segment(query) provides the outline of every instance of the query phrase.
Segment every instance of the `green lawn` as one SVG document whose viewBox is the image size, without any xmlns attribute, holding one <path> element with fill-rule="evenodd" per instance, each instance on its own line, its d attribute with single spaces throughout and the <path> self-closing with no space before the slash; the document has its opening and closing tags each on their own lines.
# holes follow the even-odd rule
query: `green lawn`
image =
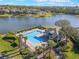
<svg viewBox="0 0 79 59">
<path fill-rule="evenodd" d="M 9 45 L 11 44 L 5 41 L 0 38 L 0 52 L 11 49 L 14 49 Z"/>
<path fill-rule="evenodd" d="M 48 17 L 53 15 L 55 15 L 50 12 L 46 12 L 46 13 L 41 14 L 39 13 L 32 16 L 36 18 L 44 17 Z"/>
<path fill-rule="evenodd" d="M 72 50 L 73 48 L 73 44 L 70 40 L 67 45 L 70 47 L 68 50 L 69 51 L 64 53 L 66 54 L 68 58 L 66 59 L 79 59 L 79 54 L 77 54 Z"/>
<path fill-rule="evenodd" d="M 13 48 L 14 47 L 10 46 L 10 43 L 0 38 L 0 53 L 4 52 L 5 55 L 9 55 L 7 56 L 10 57 L 12 59 L 22 59 L 21 55 L 19 53 L 19 49 Z M 17 41 L 17 40 L 16 39 L 16 41 Z"/>
<path fill-rule="evenodd" d="M 49 28 L 60 28 L 62 27 L 56 26 L 44 26 L 42 27 Z"/>
<path fill-rule="evenodd" d="M 72 51 L 67 52 L 66 54 L 68 57 L 68 59 L 79 59 L 79 54 L 76 54 Z"/>
<path fill-rule="evenodd" d="M 0 13 L 0 17 L 9 17 L 13 15 L 10 14 L 3 14 L 1 15 Z"/>
</svg>

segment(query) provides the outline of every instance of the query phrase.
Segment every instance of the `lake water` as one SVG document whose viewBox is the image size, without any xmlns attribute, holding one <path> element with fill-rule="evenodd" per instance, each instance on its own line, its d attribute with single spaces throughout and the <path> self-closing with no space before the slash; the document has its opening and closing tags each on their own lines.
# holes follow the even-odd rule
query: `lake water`
<svg viewBox="0 0 79 59">
<path fill-rule="evenodd" d="M 70 21 L 71 25 L 75 27 L 79 27 L 79 17 L 74 15 L 69 15 L 61 14 L 57 14 L 57 15 L 49 17 L 43 18 L 39 18 L 25 17 L 14 17 L 4 18 L 0 18 L 0 33 L 14 32 L 18 31 L 19 30 L 25 29 L 33 26 L 37 26 L 41 25 L 45 26 L 48 25 L 53 26 L 56 21 L 61 19 L 65 19 Z"/>
</svg>

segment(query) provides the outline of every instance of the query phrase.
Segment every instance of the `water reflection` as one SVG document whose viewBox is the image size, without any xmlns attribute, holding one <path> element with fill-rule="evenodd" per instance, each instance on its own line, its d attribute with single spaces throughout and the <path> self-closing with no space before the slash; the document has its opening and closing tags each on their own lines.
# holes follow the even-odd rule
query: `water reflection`
<svg viewBox="0 0 79 59">
<path fill-rule="evenodd" d="M 13 33 L 13 31 L 17 31 L 23 29 L 33 26 L 44 25 L 48 25 L 53 26 L 56 21 L 61 19 L 65 19 L 71 22 L 72 26 L 77 27 L 79 27 L 79 17 L 74 15 L 68 15 L 62 14 L 64 15 L 61 14 L 59 14 L 54 16 L 43 18 L 38 18 L 26 17 L 22 16 L 24 17 L 14 17 L 4 18 L 0 18 L 0 33 L 4 33 L 12 31 Z"/>
</svg>

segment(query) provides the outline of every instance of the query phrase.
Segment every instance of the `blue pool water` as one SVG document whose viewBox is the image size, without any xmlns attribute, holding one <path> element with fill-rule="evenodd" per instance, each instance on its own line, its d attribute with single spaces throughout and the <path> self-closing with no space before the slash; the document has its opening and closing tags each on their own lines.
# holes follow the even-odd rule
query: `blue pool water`
<svg viewBox="0 0 79 59">
<path fill-rule="evenodd" d="M 42 37 L 37 37 L 35 36 L 41 34 L 41 32 L 36 31 L 32 31 L 34 32 L 27 33 L 23 35 L 23 36 L 28 38 L 28 42 L 29 40 L 32 44 L 33 45 L 40 43 L 45 41 L 46 40 Z"/>
</svg>

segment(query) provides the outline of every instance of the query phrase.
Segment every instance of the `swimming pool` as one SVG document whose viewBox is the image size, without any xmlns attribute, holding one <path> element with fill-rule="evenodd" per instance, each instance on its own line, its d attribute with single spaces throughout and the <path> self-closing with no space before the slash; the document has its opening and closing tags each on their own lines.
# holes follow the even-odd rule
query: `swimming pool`
<svg viewBox="0 0 79 59">
<path fill-rule="evenodd" d="M 42 32 L 35 30 L 37 31 L 33 31 L 28 33 L 23 34 L 24 37 L 27 37 L 28 41 L 32 43 L 32 45 L 34 45 L 38 44 L 42 42 L 45 42 L 45 38 L 41 37 L 38 37 L 36 36 L 42 34 Z"/>
</svg>

